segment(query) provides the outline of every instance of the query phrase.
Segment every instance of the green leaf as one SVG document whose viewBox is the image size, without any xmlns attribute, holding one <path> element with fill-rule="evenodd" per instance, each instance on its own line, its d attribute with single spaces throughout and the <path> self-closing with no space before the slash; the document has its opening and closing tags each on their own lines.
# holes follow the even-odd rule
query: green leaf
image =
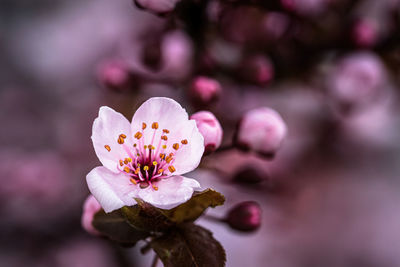
<svg viewBox="0 0 400 267">
<path fill-rule="evenodd" d="M 123 214 L 130 225 L 135 228 L 142 231 L 155 232 L 164 232 L 175 224 L 169 220 L 161 211 L 153 206 L 138 199 L 136 199 L 138 204 L 134 206 L 125 206 L 120 209 L 122 214 Z"/>
<path fill-rule="evenodd" d="M 133 228 L 126 220 L 126 219 L 119 210 L 114 211 L 110 213 L 106 213 L 102 210 L 101 210 L 95 214 L 92 224 L 97 230 L 105 236 L 112 240 L 125 245 L 135 245 L 136 242 L 149 236 L 148 232 L 143 231 Z"/>
<path fill-rule="evenodd" d="M 185 222 L 192 222 L 202 215 L 205 210 L 209 207 L 213 208 L 220 205 L 223 205 L 225 201 L 225 197 L 218 192 L 212 189 L 207 189 L 201 192 L 195 192 L 190 200 L 170 210 L 161 210 L 164 215 L 177 224 Z"/>
<path fill-rule="evenodd" d="M 204 228 L 191 223 L 187 223 L 180 226 L 180 227 L 173 229 L 168 233 L 158 238 L 153 240 L 150 244 L 162 261 L 165 267 L 207 267 L 211 266 L 216 267 L 220 267 L 225 266 L 226 256 L 224 249 L 218 241 L 214 239 L 211 232 Z"/>
</svg>

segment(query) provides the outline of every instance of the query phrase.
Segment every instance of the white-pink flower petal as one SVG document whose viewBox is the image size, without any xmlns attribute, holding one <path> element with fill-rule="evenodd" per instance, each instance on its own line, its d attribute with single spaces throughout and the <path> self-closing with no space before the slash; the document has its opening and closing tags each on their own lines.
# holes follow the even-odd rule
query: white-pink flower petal
<svg viewBox="0 0 400 267">
<path fill-rule="evenodd" d="M 141 105 L 135 113 L 132 120 L 132 133 L 141 132 L 143 123 L 146 123 L 146 128 L 143 132 L 142 142 L 147 145 L 153 140 L 156 147 L 163 133 L 162 129 L 166 129 L 170 132 L 167 135 L 168 139 L 167 144 L 166 154 L 173 152 L 176 153 L 173 164 L 176 170 L 173 174 L 178 175 L 186 173 L 195 169 L 199 164 L 204 151 L 204 144 L 203 137 L 197 128 L 195 121 L 190 120 L 186 111 L 180 104 L 170 98 L 160 97 L 155 97 L 149 99 Z M 155 134 L 151 127 L 153 123 L 158 123 L 158 128 Z M 178 144 L 179 148 L 177 151 L 172 148 L 173 144 Z M 182 140 L 186 140 L 189 142 L 185 145 L 181 144 Z"/>
<path fill-rule="evenodd" d="M 90 191 L 97 200 L 101 205 L 106 212 L 110 212 L 114 210 L 118 209 L 124 206 L 131 206 L 137 203 L 134 198 L 138 197 L 138 191 L 141 189 L 129 182 L 129 176 L 123 173 L 119 173 L 119 174 L 111 172 L 110 170 L 104 167 L 95 167 L 86 177 L 87 183 Z"/>
<path fill-rule="evenodd" d="M 124 147 L 132 147 L 132 137 L 130 124 L 128 120 L 121 114 L 108 107 L 102 106 L 99 111 L 99 116 L 95 119 L 92 130 L 92 140 L 96 154 L 102 164 L 111 171 L 118 173 L 118 161 L 129 156 Z M 123 136 L 123 144 L 119 144 L 118 140 L 122 134 Z"/>
<path fill-rule="evenodd" d="M 163 209 L 171 209 L 185 202 L 190 199 L 195 189 L 199 189 L 200 185 L 197 181 L 193 179 L 180 176 L 172 176 L 155 183 L 159 190 L 155 191 L 150 185 L 148 188 L 139 190 L 138 192 L 139 198 L 148 203 L 156 207 Z"/>
</svg>

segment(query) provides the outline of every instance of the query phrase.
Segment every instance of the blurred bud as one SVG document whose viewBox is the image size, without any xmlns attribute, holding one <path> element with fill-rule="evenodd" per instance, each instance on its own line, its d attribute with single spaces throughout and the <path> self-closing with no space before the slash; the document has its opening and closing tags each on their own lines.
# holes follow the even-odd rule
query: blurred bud
<svg viewBox="0 0 400 267">
<path fill-rule="evenodd" d="M 252 150 L 266 157 L 272 158 L 280 147 L 283 140 L 287 133 L 287 127 L 279 113 L 272 109 L 265 107 L 255 109 L 251 110 L 243 116 L 239 124 L 235 139 L 236 146 L 244 150 Z"/>
<path fill-rule="evenodd" d="M 96 213 L 101 210 L 101 207 L 99 203 L 94 197 L 93 195 L 89 195 L 85 201 L 83 207 L 83 211 L 81 219 L 81 223 L 83 228 L 89 233 L 93 235 L 100 235 L 100 233 L 93 227 L 92 222 Z"/>
<path fill-rule="evenodd" d="M 349 55 L 340 61 L 333 72 L 327 79 L 329 93 L 335 103 L 343 111 L 348 111 L 362 107 L 374 101 L 376 101 L 379 96 L 386 81 L 385 76 L 385 71 L 382 63 L 376 55 L 368 52 L 360 52 Z"/>
<path fill-rule="evenodd" d="M 378 39 L 377 27 L 373 20 L 365 19 L 361 19 L 357 21 L 356 21 L 352 29 L 352 38 L 355 44 L 361 47 L 371 47 L 375 45 L 377 43 Z"/>
<path fill-rule="evenodd" d="M 260 227 L 261 223 L 261 209 L 258 203 L 251 201 L 247 201 L 239 204 L 235 206 L 229 211 L 226 219 L 225 220 L 231 228 L 239 231 L 248 232 L 255 231 Z"/>
<path fill-rule="evenodd" d="M 222 141 L 223 131 L 221 126 L 218 120 L 214 115 L 214 114 L 208 111 L 200 111 L 193 114 L 190 119 L 195 120 L 198 128 L 201 134 L 203 135 L 204 139 L 205 150 L 205 154 L 208 154 L 216 150 L 220 146 Z"/>
<path fill-rule="evenodd" d="M 114 60 L 110 61 L 105 61 L 99 65 L 97 73 L 99 81 L 106 87 L 118 91 L 124 91 L 129 89 L 132 84 L 132 79 L 131 74 L 127 65 L 121 61 Z"/>
<path fill-rule="evenodd" d="M 241 65 L 239 69 L 239 74 L 243 80 L 248 82 L 253 83 L 260 85 L 265 85 L 269 83 L 273 79 L 274 73 L 274 68 L 271 61 L 263 55 L 258 55 L 245 58 Z"/>
<path fill-rule="evenodd" d="M 217 80 L 210 78 L 202 76 L 200 76 L 195 78 L 192 82 L 190 89 L 190 94 L 193 101 L 201 105 L 208 105 L 216 101 L 219 97 L 221 93 L 222 89 L 220 84 Z"/>
<path fill-rule="evenodd" d="M 144 9 L 157 14 L 162 15 L 170 12 L 174 10 L 175 6 L 180 0 L 134 0 L 135 5 L 140 9 Z"/>
<path fill-rule="evenodd" d="M 333 1 L 331 0 L 281 0 L 281 3 L 283 7 L 287 10 L 291 11 L 304 16 L 313 16 L 318 15 L 327 9 L 329 3 Z"/>
<path fill-rule="evenodd" d="M 276 40 L 282 37 L 288 29 L 290 24 L 290 18 L 286 14 L 277 12 L 269 12 L 271 13 L 267 13 L 262 21 L 262 29 L 265 34 L 265 37 L 269 40 Z"/>
<path fill-rule="evenodd" d="M 239 171 L 234 174 L 233 181 L 238 183 L 247 184 L 258 184 L 264 181 L 268 178 L 268 175 L 263 171 L 259 168 L 255 166 L 248 166 L 244 168 L 241 168 Z"/>
</svg>

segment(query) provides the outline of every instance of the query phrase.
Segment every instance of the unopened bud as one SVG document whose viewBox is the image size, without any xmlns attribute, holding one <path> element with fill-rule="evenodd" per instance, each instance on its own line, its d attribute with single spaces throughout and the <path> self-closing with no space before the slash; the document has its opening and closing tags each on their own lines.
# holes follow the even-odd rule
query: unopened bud
<svg viewBox="0 0 400 267">
<path fill-rule="evenodd" d="M 169 13 L 174 10 L 175 6 L 180 0 L 134 0 L 135 5 L 139 8 L 147 10 L 156 14 L 162 15 L 168 13 Z"/>
<path fill-rule="evenodd" d="M 258 55 L 256 56 L 252 56 L 247 58 L 243 61 L 239 70 L 239 74 L 242 79 L 247 82 L 254 83 L 262 86 L 267 84 L 273 79 L 274 75 L 274 68 L 272 62 L 266 57 L 262 55 Z"/>
<path fill-rule="evenodd" d="M 352 32 L 352 38 L 354 42 L 357 46 L 364 47 L 371 47 L 375 45 L 377 43 L 378 39 L 377 25 L 371 20 L 366 19 L 362 19 L 362 20 L 355 21 L 357 22 L 353 25 Z"/>
<path fill-rule="evenodd" d="M 81 219 L 81 223 L 83 228 L 89 233 L 93 235 L 100 235 L 100 233 L 96 230 L 92 224 L 94 217 L 94 216 L 97 212 L 101 210 L 101 206 L 97 200 L 95 199 L 93 195 L 89 195 L 85 201 L 83 207 L 83 211 Z"/>
<path fill-rule="evenodd" d="M 261 223 L 261 212 L 262 214 L 261 208 L 257 202 L 251 201 L 247 201 L 239 204 L 235 206 L 229 211 L 227 216 L 225 220 L 229 226 L 233 229 L 240 231 L 247 232 L 251 232 L 256 230 L 260 227 Z"/>
<path fill-rule="evenodd" d="M 220 146 L 222 141 L 223 131 L 221 126 L 218 120 L 214 115 L 214 114 L 208 111 L 200 111 L 193 114 L 190 119 L 196 120 L 197 127 L 202 135 L 204 139 L 205 153 L 208 154 L 216 150 Z"/>
<path fill-rule="evenodd" d="M 219 97 L 222 91 L 220 83 L 216 80 L 211 78 L 200 76 L 193 80 L 190 89 L 190 94 L 194 102 L 199 104 L 202 105 L 208 105 L 211 103 L 216 101 Z"/>
<path fill-rule="evenodd" d="M 272 158 L 280 147 L 287 133 L 287 127 L 279 113 L 272 109 L 265 107 L 255 109 L 251 110 L 243 116 L 238 126 L 238 129 L 235 136 L 235 143 L 238 148 L 254 151 L 266 157 Z"/>
<path fill-rule="evenodd" d="M 97 74 L 99 80 L 104 86 L 113 90 L 120 91 L 124 91 L 130 88 L 131 84 L 132 78 L 130 71 L 126 64 L 120 61 L 108 61 L 104 62 L 99 65 Z"/>
</svg>

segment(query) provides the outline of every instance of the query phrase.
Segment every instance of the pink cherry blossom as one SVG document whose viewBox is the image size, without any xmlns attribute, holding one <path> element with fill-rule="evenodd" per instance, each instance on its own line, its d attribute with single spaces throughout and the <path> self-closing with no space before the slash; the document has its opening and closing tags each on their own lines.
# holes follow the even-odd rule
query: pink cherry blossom
<svg viewBox="0 0 400 267">
<path fill-rule="evenodd" d="M 171 99 L 162 97 L 156 97 L 148 100 L 140 106 L 134 115 L 131 123 L 121 114 L 108 107 L 100 107 L 99 115 L 94 122 L 92 132 L 92 140 L 96 154 L 103 165 L 92 170 L 86 177 L 89 189 L 107 213 L 120 208 L 136 204 L 135 198 L 138 198 L 158 208 L 170 209 L 190 199 L 194 190 L 200 187 L 199 183 L 194 180 L 180 175 L 195 169 L 200 162 L 204 149 L 204 140 L 196 125 L 195 120 L 189 120 L 187 112 L 178 103 Z"/>
<path fill-rule="evenodd" d="M 214 151 L 220 146 L 222 141 L 223 131 L 221 126 L 218 120 L 214 115 L 214 114 L 208 111 L 200 111 L 191 115 L 191 119 L 195 120 L 198 128 L 200 132 L 204 138 L 204 142 L 206 153 L 209 153 Z"/>
<path fill-rule="evenodd" d="M 94 215 L 101 209 L 101 205 L 100 204 L 95 198 L 93 195 L 89 195 L 85 201 L 83 207 L 83 211 L 81 219 L 81 223 L 83 228 L 89 233 L 95 235 L 100 235 L 100 233 L 93 227 L 92 222 L 94 218 Z"/>
<path fill-rule="evenodd" d="M 237 134 L 236 141 L 239 146 L 243 148 L 253 150 L 265 156 L 273 156 L 280 146 L 287 133 L 287 127 L 279 113 L 272 109 L 265 107 L 255 109 L 251 110 L 244 115 L 241 120 Z"/>
</svg>

